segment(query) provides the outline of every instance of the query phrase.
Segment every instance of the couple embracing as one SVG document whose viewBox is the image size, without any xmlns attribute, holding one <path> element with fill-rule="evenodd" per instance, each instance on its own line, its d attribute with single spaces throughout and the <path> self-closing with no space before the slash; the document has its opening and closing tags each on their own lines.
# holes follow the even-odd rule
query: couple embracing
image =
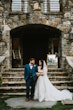
<svg viewBox="0 0 73 110">
<path fill-rule="evenodd" d="M 29 64 L 27 64 L 23 67 L 25 68 L 24 71 L 24 78 L 26 82 L 26 102 L 30 101 L 31 100 L 38 100 L 39 102 L 46 101 L 56 101 L 65 100 L 67 99 L 72 100 L 72 93 L 68 90 L 63 90 L 61 91 L 59 90 L 54 86 L 53 85 L 50 81 L 47 75 L 48 70 L 47 67 L 45 60 L 39 60 L 39 64 L 38 67 L 35 63 L 35 59 L 34 58 L 30 58 Z"/>
</svg>

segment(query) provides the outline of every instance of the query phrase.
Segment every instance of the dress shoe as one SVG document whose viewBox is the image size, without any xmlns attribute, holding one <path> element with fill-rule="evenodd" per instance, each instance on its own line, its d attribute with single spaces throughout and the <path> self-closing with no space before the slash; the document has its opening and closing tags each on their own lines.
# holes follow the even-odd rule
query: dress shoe
<svg viewBox="0 0 73 110">
<path fill-rule="evenodd" d="M 30 100 L 35 101 L 35 99 L 34 98 L 30 98 Z"/>
<path fill-rule="evenodd" d="M 28 98 L 26 98 L 25 101 L 28 102 L 31 100 Z"/>
</svg>

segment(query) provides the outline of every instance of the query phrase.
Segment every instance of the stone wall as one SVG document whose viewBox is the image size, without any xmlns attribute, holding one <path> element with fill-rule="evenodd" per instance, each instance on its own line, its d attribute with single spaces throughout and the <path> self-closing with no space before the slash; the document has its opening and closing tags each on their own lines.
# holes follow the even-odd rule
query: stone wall
<svg viewBox="0 0 73 110">
<path fill-rule="evenodd" d="M 10 63 L 11 57 L 11 45 L 10 34 L 10 30 L 17 27 L 28 24 L 37 24 L 39 23 L 47 25 L 53 27 L 60 29 L 62 32 L 61 40 L 62 54 L 62 67 L 64 64 L 65 56 L 72 56 L 73 54 L 73 4 L 72 0 L 69 0 L 66 4 L 65 0 L 62 2 L 64 2 L 63 5 L 64 8 L 63 13 L 50 13 L 46 15 L 46 14 L 41 13 L 39 6 L 35 5 L 34 7 L 33 5 L 34 9 L 30 14 L 16 13 L 12 13 L 10 10 L 10 4 L 9 0 L 5 1 L 6 0 L 3 0 L 3 2 L 0 1 L 0 29 L 2 33 L 2 39 L 6 42 L 5 53 L 7 50 L 7 57 L 6 55 L 7 62 L 9 69 L 11 66 L 11 61 Z"/>
<path fill-rule="evenodd" d="M 67 56 L 65 60 L 65 61 L 64 65 L 67 72 L 70 78 L 73 80 L 73 56 Z"/>
</svg>

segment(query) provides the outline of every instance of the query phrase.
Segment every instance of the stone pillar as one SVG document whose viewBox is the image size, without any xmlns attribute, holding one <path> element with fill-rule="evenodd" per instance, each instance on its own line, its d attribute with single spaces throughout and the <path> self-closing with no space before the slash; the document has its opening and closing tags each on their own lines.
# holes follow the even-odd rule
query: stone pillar
<svg viewBox="0 0 73 110">
<path fill-rule="evenodd" d="M 6 53 L 6 56 L 7 68 L 8 69 L 12 67 L 11 64 L 11 57 L 10 53 L 11 55 L 10 44 L 11 46 L 10 37 L 10 31 L 7 31 L 7 42 L 6 40 L 7 44 L 7 49 L 5 55 Z"/>
<path fill-rule="evenodd" d="M 7 69 L 11 68 L 10 55 L 10 27 L 9 29 L 8 25 L 4 25 L 3 28 L 4 26 L 3 35 L 3 39 L 6 43 L 6 46 L 4 55 L 6 58 L 6 67 Z"/>
<path fill-rule="evenodd" d="M 61 62 L 61 68 L 65 68 L 64 67 L 65 56 L 66 56 L 64 52 L 65 52 L 64 49 L 64 43 L 65 45 L 64 37 L 64 33 L 62 31 L 61 41 L 61 45 L 62 57 L 60 60 Z"/>
<path fill-rule="evenodd" d="M 6 54 L 8 54 L 7 57 L 7 67 L 8 69 L 12 67 L 11 60 L 11 50 L 10 45 L 11 47 L 10 35 L 10 31 L 6 32 L 8 33 L 8 37 L 7 48 L 8 53 Z"/>
</svg>

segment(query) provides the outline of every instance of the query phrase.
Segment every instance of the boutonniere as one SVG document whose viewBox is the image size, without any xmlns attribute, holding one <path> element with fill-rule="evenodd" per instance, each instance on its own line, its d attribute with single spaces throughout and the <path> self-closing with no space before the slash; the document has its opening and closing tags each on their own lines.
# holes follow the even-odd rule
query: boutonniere
<svg viewBox="0 0 73 110">
<path fill-rule="evenodd" d="M 36 67 L 36 65 L 33 66 Z"/>
</svg>

